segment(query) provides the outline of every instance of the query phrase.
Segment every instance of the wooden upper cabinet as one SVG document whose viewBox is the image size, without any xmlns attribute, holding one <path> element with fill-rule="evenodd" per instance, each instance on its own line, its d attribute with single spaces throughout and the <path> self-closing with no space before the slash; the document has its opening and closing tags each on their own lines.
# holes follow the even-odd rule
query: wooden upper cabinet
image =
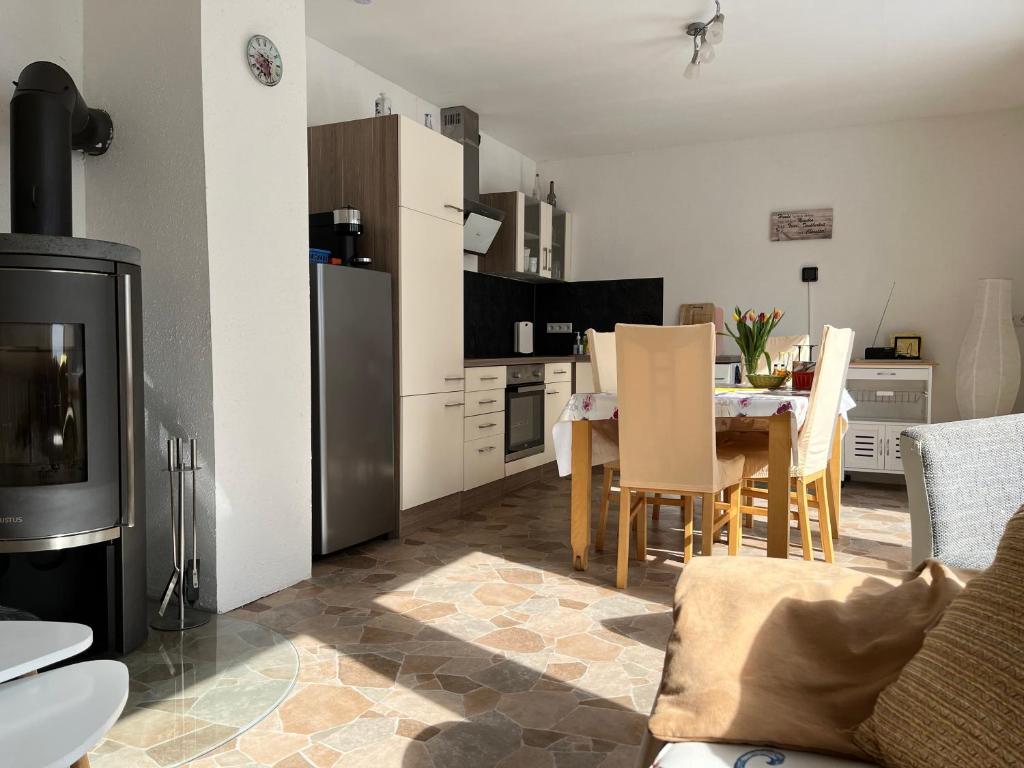
<svg viewBox="0 0 1024 768">
<path fill-rule="evenodd" d="M 545 279 L 568 280 L 571 254 L 571 217 L 568 213 L 520 192 L 482 193 L 480 202 L 505 212 L 505 217 L 499 230 L 486 255 L 478 260 L 478 271 L 490 273 L 528 275 Z"/>
<path fill-rule="evenodd" d="M 525 196 L 522 192 L 482 193 L 480 197 L 482 203 L 502 211 L 505 215 L 501 225 L 485 256 L 478 259 L 478 268 L 479 272 L 504 273 L 525 272 L 524 239 Z"/>
<path fill-rule="evenodd" d="M 399 202 L 401 206 L 459 224 L 463 224 L 463 194 L 462 149 L 461 145 L 443 135 L 405 118 L 401 118 L 399 134 L 400 148 L 400 179 Z"/>
<path fill-rule="evenodd" d="M 460 144 L 403 116 L 392 115 L 318 126 L 308 127 L 309 213 L 330 211 L 349 205 L 361 210 L 363 232 L 359 243 L 360 251 L 374 259 L 374 269 L 397 272 L 398 234 L 398 210 L 400 206 L 462 225 L 463 190 L 462 149 Z"/>
</svg>

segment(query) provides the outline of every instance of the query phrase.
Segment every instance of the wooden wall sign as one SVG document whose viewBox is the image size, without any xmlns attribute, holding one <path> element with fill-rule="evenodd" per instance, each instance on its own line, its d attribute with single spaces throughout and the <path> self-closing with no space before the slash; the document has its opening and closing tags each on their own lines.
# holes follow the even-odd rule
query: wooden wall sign
<svg viewBox="0 0 1024 768">
<path fill-rule="evenodd" d="M 771 212 L 770 223 L 770 241 L 780 241 L 822 239 L 832 239 L 833 223 L 833 208 L 828 208 L 775 212 Z"/>
</svg>

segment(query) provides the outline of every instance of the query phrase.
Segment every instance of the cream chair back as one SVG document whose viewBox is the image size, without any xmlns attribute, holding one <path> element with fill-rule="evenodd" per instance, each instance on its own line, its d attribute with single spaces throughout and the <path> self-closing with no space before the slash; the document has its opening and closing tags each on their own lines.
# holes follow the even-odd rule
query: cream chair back
<svg viewBox="0 0 1024 768">
<path fill-rule="evenodd" d="M 794 360 L 798 358 L 800 345 L 807 346 L 810 342 L 809 334 L 801 335 L 773 336 L 768 338 L 765 349 L 771 358 L 774 364 L 783 356 L 790 355 Z M 766 374 L 770 373 L 763 356 L 759 359 L 756 374 Z"/>
<path fill-rule="evenodd" d="M 616 356 L 616 337 L 614 332 L 598 332 L 593 329 L 587 329 L 586 334 L 591 362 L 594 386 L 598 393 L 617 393 Z"/>
<path fill-rule="evenodd" d="M 852 329 L 841 329 L 826 325 L 823 331 L 820 356 L 815 371 L 808 406 L 808 412 L 798 438 L 798 460 L 797 475 L 806 476 L 824 470 L 829 460 L 835 424 L 838 415 L 853 347 L 854 333 Z"/>
<path fill-rule="evenodd" d="M 689 326 L 647 326 L 618 324 L 615 333 L 618 375 L 619 438 L 622 487 L 655 489 L 667 491 L 713 492 L 717 490 L 717 466 L 714 412 L 714 325 L 709 323 Z"/>
</svg>

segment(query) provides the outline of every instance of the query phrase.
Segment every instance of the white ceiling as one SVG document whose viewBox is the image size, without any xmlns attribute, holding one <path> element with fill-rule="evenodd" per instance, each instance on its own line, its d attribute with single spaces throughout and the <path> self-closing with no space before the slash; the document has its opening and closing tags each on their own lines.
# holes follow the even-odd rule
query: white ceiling
<svg viewBox="0 0 1024 768">
<path fill-rule="evenodd" d="M 351 0 L 306 0 L 307 34 L 430 102 L 444 106 L 464 104 L 480 112 L 482 130 L 537 159 L 563 158 L 908 118 L 981 111 L 1024 105 L 1024 0 L 723 0 L 727 35 L 697 82 L 682 78 L 693 45 L 681 30 L 688 21 L 708 19 L 713 14 L 714 0 L 375 0 L 367 6 Z"/>
</svg>

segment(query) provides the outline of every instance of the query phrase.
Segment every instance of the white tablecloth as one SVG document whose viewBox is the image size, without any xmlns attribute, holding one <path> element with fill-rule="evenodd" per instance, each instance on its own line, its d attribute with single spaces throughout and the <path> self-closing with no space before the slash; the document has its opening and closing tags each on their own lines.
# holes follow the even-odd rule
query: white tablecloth
<svg viewBox="0 0 1024 768">
<path fill-rule="evenodd" d="M 794 464 L 797 459 L 797 434 L 806 417 L 810 392 L 786 390 L 729 389 L 715 392 L 715 414 L 718 419 L 740 417 L 763 418 L 792 412 Z M 616 422 L 618 418 L 617 395 L 608 393 L 577 393 L 572 396 L 553 428 L 552 436 L 559 473 L 563 477 L 571 474 L 572 422 L 582 420 L 597 422 Z M 596 466 L 618 458 L 617 425 L 613 423 L 594 431 L 592 463 Z M 844 417 L 856 404 L 845 390 L 839 410 Z"/>
</svg>

